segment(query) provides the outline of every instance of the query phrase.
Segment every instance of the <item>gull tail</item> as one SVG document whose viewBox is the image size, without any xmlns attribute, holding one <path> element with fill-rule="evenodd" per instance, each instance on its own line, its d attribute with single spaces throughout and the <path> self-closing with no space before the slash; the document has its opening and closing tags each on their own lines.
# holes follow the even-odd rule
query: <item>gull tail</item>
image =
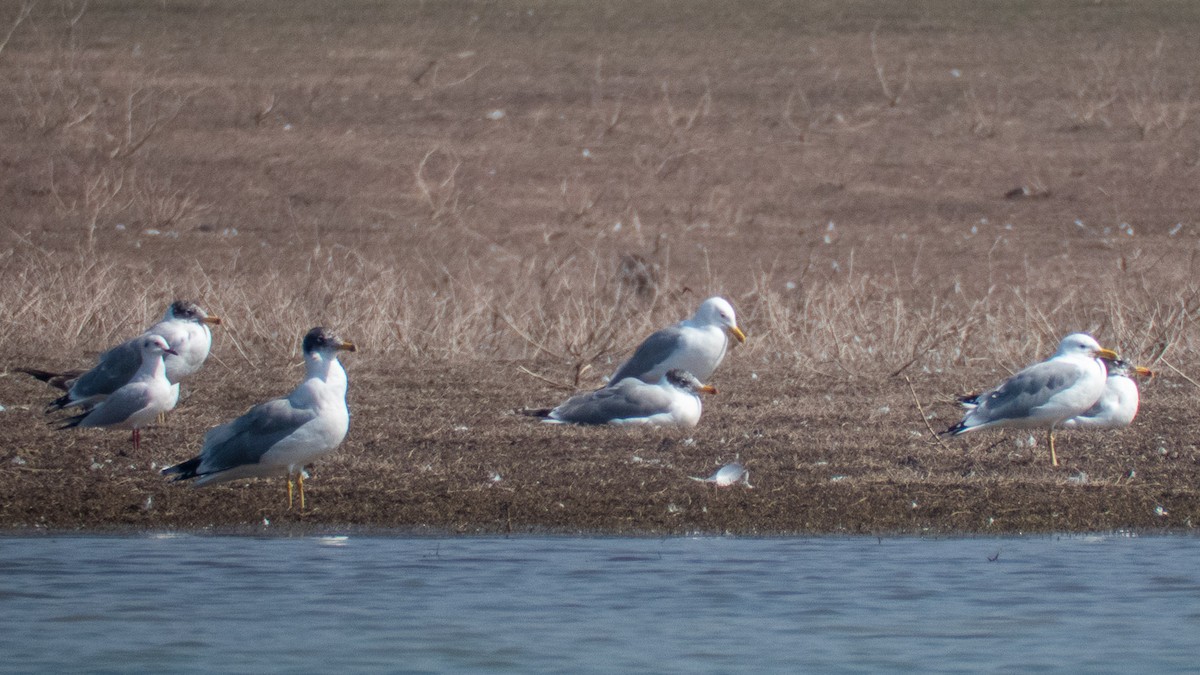
<svg viewBox="0 0 1200 675">
<path fill-rule="evenodd" d="M 173 481 L 178 481 L 196 477 L 198 475 L 197 471 L 201 462 L 201 456 L 196 457 L 170 467 L 162 469 L 160 473 L 165 476 L 174 475 Z"/>
<path fill-rule="evenodd" d="M 68 391 L 73 383 L 82 373 L 81 371 L 73 370 L 62 372 L 57 372 L 49 371 L 33 368 L 25 368 L 15 368 L 16 371 L 29 375 L 51 386 L 64 391 Z"/>
<path fill-rule="evenodd" d="M 973 426 L 968 426 L 965 420 L 957 423 L 939 434 L 942 436 L 950 436 L 962 434 L 976 427 Z"/>
<path fill-rule="evenodd" d="M 983 394 L 970 394 L 957 397 L 957 400 L 964 408 L 973 409 L 979 405 L 979 400 Z"/>
<path fill-rule="evenodd" d="M 44 412 L 47 414 L 58 411 L 75 404 L 71 399 L 69 393 L 68 393 L 51 402 L 46 408 Z"/>
<path fill-rule="evenodd" d="M 81 422 L 87 417 L 90 411 L 86 411 L 77 415 L 53 420 L 47 423 L 48 425 L 57 424 L 61 424 L 54 429 L 56 430 L 63 430 L 80 426 Z"/>
</svg>

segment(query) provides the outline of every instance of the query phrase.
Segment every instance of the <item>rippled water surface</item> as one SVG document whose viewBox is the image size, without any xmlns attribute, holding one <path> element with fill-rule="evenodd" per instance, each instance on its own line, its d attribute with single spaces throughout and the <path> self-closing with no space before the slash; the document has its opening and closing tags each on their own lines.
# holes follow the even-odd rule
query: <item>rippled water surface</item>
<svg viewBox="0 0 1200 675">
<path fill-rule="evenodd" d="M 1130 672 L 1195 672 L 1200 666 L 1200 539 L 1188 537 L 1083 536 L 1003 539 L 745 538 L 437 538 L 366 536 L 292 538 L 145 535 L 141 536 L 0 537 L 0 670 L 225 671 L 367 669 L 407 672 L 520 672 L 951 671 L 972 670 Z"/>
</svg>

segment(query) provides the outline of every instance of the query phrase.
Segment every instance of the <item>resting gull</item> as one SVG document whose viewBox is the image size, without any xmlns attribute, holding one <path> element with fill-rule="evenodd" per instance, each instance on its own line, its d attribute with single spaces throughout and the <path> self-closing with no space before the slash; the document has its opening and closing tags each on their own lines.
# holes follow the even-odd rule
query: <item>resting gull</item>
<svg viewBox="0 0 1200 675">
<path fill-rule="evenodd" d="M 218 317 L 209 315 L 194 302 L 178 300 L 170 305 L 161 320 L 139 336 L 121 343 L 102 354 L 97 365 L 72 381 L 69 377 L 70 373 L 51 373 L 29 369 L 26 372 L 52 385 L 67 389 L 67 393 L 49 405 L 47 412 L 74 406 L 90 407 L 97 404 L 131 380 L 141 363 L 138 341 L 142 336 L 155 335 L 163 337 L 172 350 L 165 359 L 166 379 L 174 385 L 194 373 L 202 366 L 210 351 L 212 340 L 210 325 L 218 325 L 221 321 Z"/>
<path fill-rule="evenodd" d="M 165 375 L 164 355 L 178 355 L 161 335 L 145 335 L 133 341 L 138 349 L 140 364 L 132 378 L 89 411 L 66 419 L 60 430 L 75 427 L 108 427 L 132 429 L 132 442 L 134 451 L 140 448 L 140 429 L 157 418 L 159 414 L 167 412 L 174 408 L 178 397 L 178 385 L 170 384 Z"/>
<path fill-rule="evenodd" d="M 1082 333 L 1074 333 L 1063 338 L 1054 357 L 1020 371 L 995 388 L 976 397 L 976 406 L 969 410 L 960 422 L 944 433 L 955 435 L 990 427 L 1047 428 L 1049 445 L 1053 466 L 1058 465 L 1054 444 L 1054 428 L 1062 422 L 1085 412 L 1099 399 L 1105 388 L 1106 368 L 1102 359 L 1114 360 L 1118 358 L 1115 352 L 1102 348 L 1092 336 Z"/>
<path fill-rule="evenodd" d="M 1122 360 L 1107 363 L 1107 376 L 1104 392 L 1092 407 L 1083 413 L 1063 422 L 1059 427 L 1066 428 L 1122 428 L 1130 425 L 1137 414 L 1139 403 L 1139 391 L 1134 376 L 1151 378 L 1155 375 L 1150 369 L 1134 365 Z"/>
<path fill-rule="evenodd" d="M 630 377 L 610 386 L 574 396 L 552 410 L 537 411 L 532 414 L 543 417 L 546 423 L 569 423 L 591 425 L 609 424 L 616 425 L 670 425 L 691 427 L 698 423 L 702 409 L 699 392 L 715 394 L 717 389 L 703 384 L 686 371 L 671 369 L 654 384 L 648 384 L 636 378 Z"/>
<path fill-rule="evenodd" d="M 305 508 L 304 485 L 304 466 L 336 449 L 348 432 L 349 414 L 346 404 L 347 376 L 337 357 L 339 351 L 356 351 L 355 345 L 340 339 L 322 327 L 310 330 L 303 340 L 306 372 L 304 381 L 287 396 L 256 405 L 240 417 L 206 432 L 200 455 L 162 471 L 163 475 L 175 475 L 175 480 L 195 478 L 197 486 L 243 478 L 283 474 L 287 476 L 289 510 L 293 502 L 293 475 L 298 485 L 301 510 Z"/>
<path fill-rule="evenodd" d="M 668 370 L 677 369 L 690 373 L 701 381 L 708 381 L 723 358 L 728 344 L 728 335 L 732 334 L 739 342 L 745 342 L 746 336 L 737 325 L 734 310 L 728 301 L 719 297 L 713 297 L 704 301 L 692 317 L 651 334 L 625 363 L 621 365 L 609 380 L 610 386 L 619 384 L 628 377 L 637 378 L 647 384 L 658 383 Z"/>
</svg>

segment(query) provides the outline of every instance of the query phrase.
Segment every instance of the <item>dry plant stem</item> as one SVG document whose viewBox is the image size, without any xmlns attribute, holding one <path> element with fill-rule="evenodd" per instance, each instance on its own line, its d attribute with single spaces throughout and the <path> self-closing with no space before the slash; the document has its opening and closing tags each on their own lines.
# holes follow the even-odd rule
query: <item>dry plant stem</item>
<svg viewBox="0 0 1200 675">
<path fill-rule="evenodd" d="M 939 434 L 934 430 L 930 424 L 909 377 L 905 376 L 904 379 L 909 389 L 915 404 L 921 417 L 923 423 L 933 439 L 944 449 L 948 451 L 953 451 L 941 438 Z"/>
<path fill-rule="evenodd" d="M 1164 358 L 1161 357 L 1157 360 L 1173 372 L 1175 373 L 1190 384 L 1200 389 L 1200 384 L 1169 362 Z"/>
<path fill-rule="evenodd" d="M 870 48 L 873 64 L 877 79 L 889 107 L 894 107 L 899 104 L 900 100 L 908 90 L 911 84 L 911 64 L 906 61 L 904 77 L 899 90 L 894 92 L 889 82 L 883 62 L 879 54 L 877 44 L 877 33 L 879 27 L 878 23 L 869 35 Z"/>
<path fill-rule="evenodd" d="M 155 110 L 140 130 L 135 130 L 138 124 L 139 112 L 154 105 L 143 87 L 131 88 L 125 99 L 124 139 L 109 152 L 109 158 L 123 160 L 132 156 L 165 125 L 175 120 L 187 105 L 188 98 L 175 94 L 176 99 L 172 110 L 163 114 Z"/>
<path fill-rule="evenodd" d="M 530 370 L 524 366 L 519 366 L 518 370 L 556 389 L 559 389 L 567 391 L 574 391 L 577 387 L 565 384 L 557 382 Z"/>
<path fill-rule="evenodd" d="M 12 24 L 2 40 L 0 40 L 0 56 L 2 56 L 10 41 L 16 31 L 22 23 L 26 20 L 36 4 L 36 0 L 22 0 Z"/>
</svg>

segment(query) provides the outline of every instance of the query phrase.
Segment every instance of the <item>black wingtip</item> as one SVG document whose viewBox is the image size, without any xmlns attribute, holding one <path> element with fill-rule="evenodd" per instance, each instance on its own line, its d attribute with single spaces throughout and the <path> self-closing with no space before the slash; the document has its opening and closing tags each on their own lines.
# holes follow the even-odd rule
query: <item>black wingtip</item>
<svg viewBox="0 0 1200 675">
<path fill-rule="evenodd" d="M 13 370 L 30 376 L 50 386 L 63 391 L 69 391 L 73 385 L 84 372 L 80 370 L 54 371 L 48 371 L 35 368 L 18 367 Z"/>
<path fill-rule="evenodd" d="M 51 402 L 44 411 L 47 414 L 58 411 L 72 404 L 69 393 Z"/>
<path fill-rule="evenodd" d="M 939 434 L 941 436 L 952 436 L 957 435 L 969 430 L 969 427 L 966 426 L 964 422 L 959 422 Z"/>
<path fill-rule="evenodd" d="M 47 422 L 48 425 L 60 424 L 54 429 L 57 431 L 78 427 L 83 420 L 89 415 L 88 411 L 80 414 L 65 418 L 60 418 Z"/>
<path fill-rule="evenodd" d="M 160 473 L 165 476 L 179 474 L 174 476 L 173 480 L 178 481 L 196 477 L 199 466 L 202 458 L 198 456 L 184 462 L 162 469 Z"/>
<path fill-rule="evenodd" d="M 13 370 L 33 377 L 43 382 L 48 383 L 61 374 L 33 368 L 18 367 Z"/>
</svg>

